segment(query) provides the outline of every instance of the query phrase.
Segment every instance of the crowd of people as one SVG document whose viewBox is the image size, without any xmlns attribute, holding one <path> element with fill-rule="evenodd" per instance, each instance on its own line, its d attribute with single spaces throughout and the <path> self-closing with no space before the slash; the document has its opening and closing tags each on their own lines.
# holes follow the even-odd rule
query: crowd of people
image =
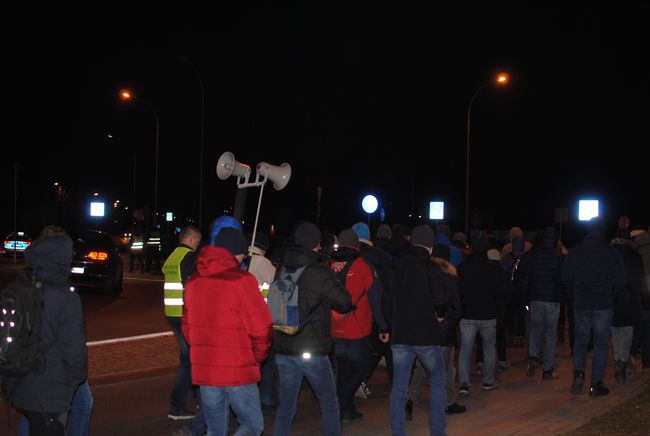
<svg viewBox="0 0 650 436">
<path fill-rule="evenodd" d="M 304 379 L 313 391 L 321 409 L 323 434 L 341 435 L 342 425 L 364 419 L 357 400 L 372 394 L 368 383 L 381 360 L 385 362 L 391 387 L 388 409 L 393 435 L 407 435 L 407 425 L 428 381 L 430 435 L 444 435 L 447 415 L 467 412 L 460 398 L 472 395 L 472 367 L 481 374 L 481 385 L 474 388 L 489 391 L 500 387 L 499 371 L 508 370 L 507 344 L 528 344 L 526 376 L 552 380 L 556 375 L 554 359 L 557 340 L 563 341 L 567 322 L 573 361 L 572 395 L 584 392 L 587 350 L 594 349 L 587 395 L 598 398 L 610 393 L 604 381 L 610 335 L 614 352 L 616 383 L 625 383 L 627 366 L 632 359 L 650 369 L 650 233 L 644 228 L 629 228 L 629 220 L 621 220 L 615 237 L 608 240 L 603 219 L 593 218 L 583 239 L 567 251 L 553 226 L 539 231 L 528 241 L 519 227 L 511 228 L 506 246 L 497 247 L 481 234 L 468 241 L 464 233 L 452 233 L 448 225 L 408 227 L 382 224 L 373 233 L 365 223 L 357 223 L 335 235 L 324 233 L 312 222 L 298 222 L 287 239 L 274 245 L 264 233 L 245 236 L 240 222 L 226 215 L 213 220 L 205 239 L 198 228 L 189 226 L 180 233 L 180 243 L 161 266 L 165 277 L 164 293 L 165 313 L 179 346 L 180 364 L 170 398 L 169 419 L 188 421 L 176 435 L 227 434 L 232 411 L 238 423 L 236 434 L 260 434 L 264 431 L 263 409 L 275 409 L 274 435 L 290 435 Z M 14 403 L 26 417 L 21 428 L 34 434 L 63 434 L 69 410 L 74 409 L 67 426 L 87 418 L 90 412 L 74 417 L 75 401 L 92 398 L 86 382 L 85 348 L 78 297 L 61 286 L 49 287 L 51 307 L 66 304 L 65 331 L 52 327 L 47 335 L 73 335 L 61 345 L 53 340 L 45 373 L 12 380 Z M 71 244 L 61 229 L 44 233 L 27 251 L 26 261 L 43 280 L 64 283 L 58 274 L 70 260 Z M 298 274 L 298 313 L 303 322 L 295 335 L 273 328 L 274 320 L 265 300 L 271 285 L 280 274 Z M 42 387 L 55 383 L 69 388 L 55 396 Z M 61 324 L 60 313 L 54 310 L 45 317 L 52 326 Z M 196 406 L 187 406 L 188 398 L 194 398 Z"/>
</svg>

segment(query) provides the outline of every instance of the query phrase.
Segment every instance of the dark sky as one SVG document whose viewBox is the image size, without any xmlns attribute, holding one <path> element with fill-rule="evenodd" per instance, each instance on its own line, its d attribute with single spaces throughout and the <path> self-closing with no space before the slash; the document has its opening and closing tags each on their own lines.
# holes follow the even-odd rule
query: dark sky
<svg viewBox="0 0 650 436">
<path fill-rule="evenodd" d="M 49 10 L 15 12 L 12 26 L 2 34 L 10 49 L 2 55 L 5 117 L 2 175 L 3 210 L 0 227 L 4 232 L 13 225 L 13 163 L 20 162 L 18 221 L 36 227 L 34 216 L 52 216 L 53 181 L 60 181 L 71 195 L 59 212 L 69 220 L 85 213 L 80 207 L 95 190 L 111 201 L 118 198 L 130 206 L 133 199 L 133 162 L 136 155 L 136 206 L 152 205 L 155 125 L 152 111 L 143 102 L 121 103 L 116 93 L 125 86 L 150 103 L 159 116 L 159 211 L 173 210 L 181 219 L 198 216 L 199 196 L 201 78 L 205 90 L 204 223 L 234 204 L 235 180 L 219 181 L 214 172 L 217 159 L 227 149 L 245 164 L 290 162 L 293 170 L 291 182 L 282 192 L 265 187 L 260 220 L 284 228 L 300 218 L 316 220 L 316 186 L 323 186 L 321 225 L 338 230 L 366 218 L 359 203 L 368 191 L 378 195 L 388 223 L 415 223 L 408 214 L 425 216 L 429 200 L 444 199 L 452 230 L 463 230 L 467 107 L 472 94 L 503 69 L 512 76 L 509 86 L 487 88 L 476 97 L 472 110 L 470 211 L 481 213 L 482 226 L 497 229 L 518 225 L 531 229 L 553 224 L 555 207 L 568 207 L 574 223 L 577 198 L 590 194 L 601 198 L 609 225 L 625 212 L 634 223 L 650 223 L 647 146 L 650 16 L 648 2 L 632 1 L 621 7 L 585 6 L 559 7 L 543 6 L 498 10 L 496 6 L 434 6 L 414 8 L 360 4 L 339 7 L 301 4 L 281 8 L 262 1 L 248 7 L 187 5 L 119 6 L 119 1 L 79 8 L 57 4 Z M 246 220 L 253 222 L 259 188 L 248 193 Z"/>
</svg>

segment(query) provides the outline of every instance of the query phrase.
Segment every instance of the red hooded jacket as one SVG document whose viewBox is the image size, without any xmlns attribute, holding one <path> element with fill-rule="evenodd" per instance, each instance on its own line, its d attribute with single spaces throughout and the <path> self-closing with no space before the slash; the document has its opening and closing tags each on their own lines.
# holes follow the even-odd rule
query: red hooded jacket
<svg viewBox="0 0 650 436">
<path fill-rule="evenodd" d="M 272 317 L 258 287 L 257 281 L 253 275 L 241 269 L 237 259 L 227 250 L 221 247 L 205 246 L 201 251 L 197 260 L 197 272 L 187 282 L 184 292 L 184 312 L 182 320 L 183 333 L 190 347 L 190 356 L 192 368 L 192 382 L 197 385 L 214 386 L 236 386 L 260 382 L 259 364 L 266 358 L 271 344 L 272 332 Z"/>
</svg>

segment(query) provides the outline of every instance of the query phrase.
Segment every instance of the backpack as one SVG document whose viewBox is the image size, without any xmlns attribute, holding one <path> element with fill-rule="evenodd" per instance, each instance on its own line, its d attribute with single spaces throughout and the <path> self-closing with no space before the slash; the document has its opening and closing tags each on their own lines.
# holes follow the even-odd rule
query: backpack
<svg viewBox="0 0 650 436">
<path fill-rule="evenodd" d="M 299 311 L 299 290 L 298 283 L 304 271 L 310 265 L 303 265 L 291 273 L 283 266 L 280 270 L 277 278 L 271 283 L 268 291 L 267 302 L 273 321 L 273 329 L 289 335 L 293 335 L 297 333 L 309 323 L 316 311 L 315 309 L 305 320 L 301 321 Z"/>
<path fill-rule="evenodd" d="M 43 283 L 37 280 L 31 271 L 22 271 L 14 282 L 10 283 L 4 288 L 0 297 L 0 375 L 10 377 L 21 377 L 31 372 L 42 372 L 45 366 L 45 356 L 46 348 L 40 336 L 41 321 L 43 306 Z"/>
</svg>

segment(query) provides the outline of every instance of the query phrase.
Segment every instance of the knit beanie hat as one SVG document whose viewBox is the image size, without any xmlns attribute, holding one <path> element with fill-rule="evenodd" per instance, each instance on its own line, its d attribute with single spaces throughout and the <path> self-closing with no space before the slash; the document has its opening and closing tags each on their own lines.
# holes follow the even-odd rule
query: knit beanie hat
<svg viewBox="0 0 650 436">
<path fill-rule="evenodd" d="M 321 232 L 319 228 L 314 224 L 309 222 L 302 222 L 296 229 L 294 233 L 294 240 L 295 244 L 309 250 L 311 250 L 318 246 L 321 240 Z"/>
<path fill-rule="evenodd" d="M 215 239 L 215 246 L 224 248 L 234 255 L 246 254 L 248 249 L 247 241 L 245 235 L 239 230 L 228 227 L 221 230 L 217 235 Z"/>
<path fill-rule="evenodd" d="M 433 231 L 429 225 L 424 224 L 416 227 L 412 230 L 411 235 L 411 241 L 410 241 L 412 245 L 419 245 L 427 247 L 433 247 L 435 243 L 435 236 Z"/>
<path fill-rule="evenodd" d="M 381 224 L 377 229 L 376 236 L 378 238 L 383 238 L 390 239 L 392 236 L 392 231 L 389 225 L 385 224 Z"/>
<path fill-rule="evenodd" d="M 371 240 L 370 239 L 370 231 L 368 225 L 362 222 L 357 222 L 359 223 L 354 224 L 351 229 L 356 233 L 359 239 Z"/>
<path fill-rule="evenodd" d="M 502 260 L 501 259 L 501 256 L 500 251 L 494 248 L 492 248 L 487 251 L 487 256 L 489 260 L 498 261 Z"/>
<path fill-rule="evenodd" d="M 464 244 L 467 243 L 467 236 L 462 232 L 457 232 L 453 234 L 452 241 L 458 241 L 464 243 Z"/>
<path fill-rule="evenodd" d="M 215 240 L 217 235 L 222 229 L 227 228 L 233 228 L 239 230 L 243 230 L 241 223 L 231 216 L 227 215 L 222 215 L 211 222 L 209 231 L 210 237 L 210 244 L 215 246 Z"/>
<path fill-rule="evenodd" d="M 339 233 L 338 238 L 338 242 L 340 246 L 346 246 L 350 247 L 359 248 L 359 239 L 356 232 L 351 229 L 344 229 Z"/>
</svg>

